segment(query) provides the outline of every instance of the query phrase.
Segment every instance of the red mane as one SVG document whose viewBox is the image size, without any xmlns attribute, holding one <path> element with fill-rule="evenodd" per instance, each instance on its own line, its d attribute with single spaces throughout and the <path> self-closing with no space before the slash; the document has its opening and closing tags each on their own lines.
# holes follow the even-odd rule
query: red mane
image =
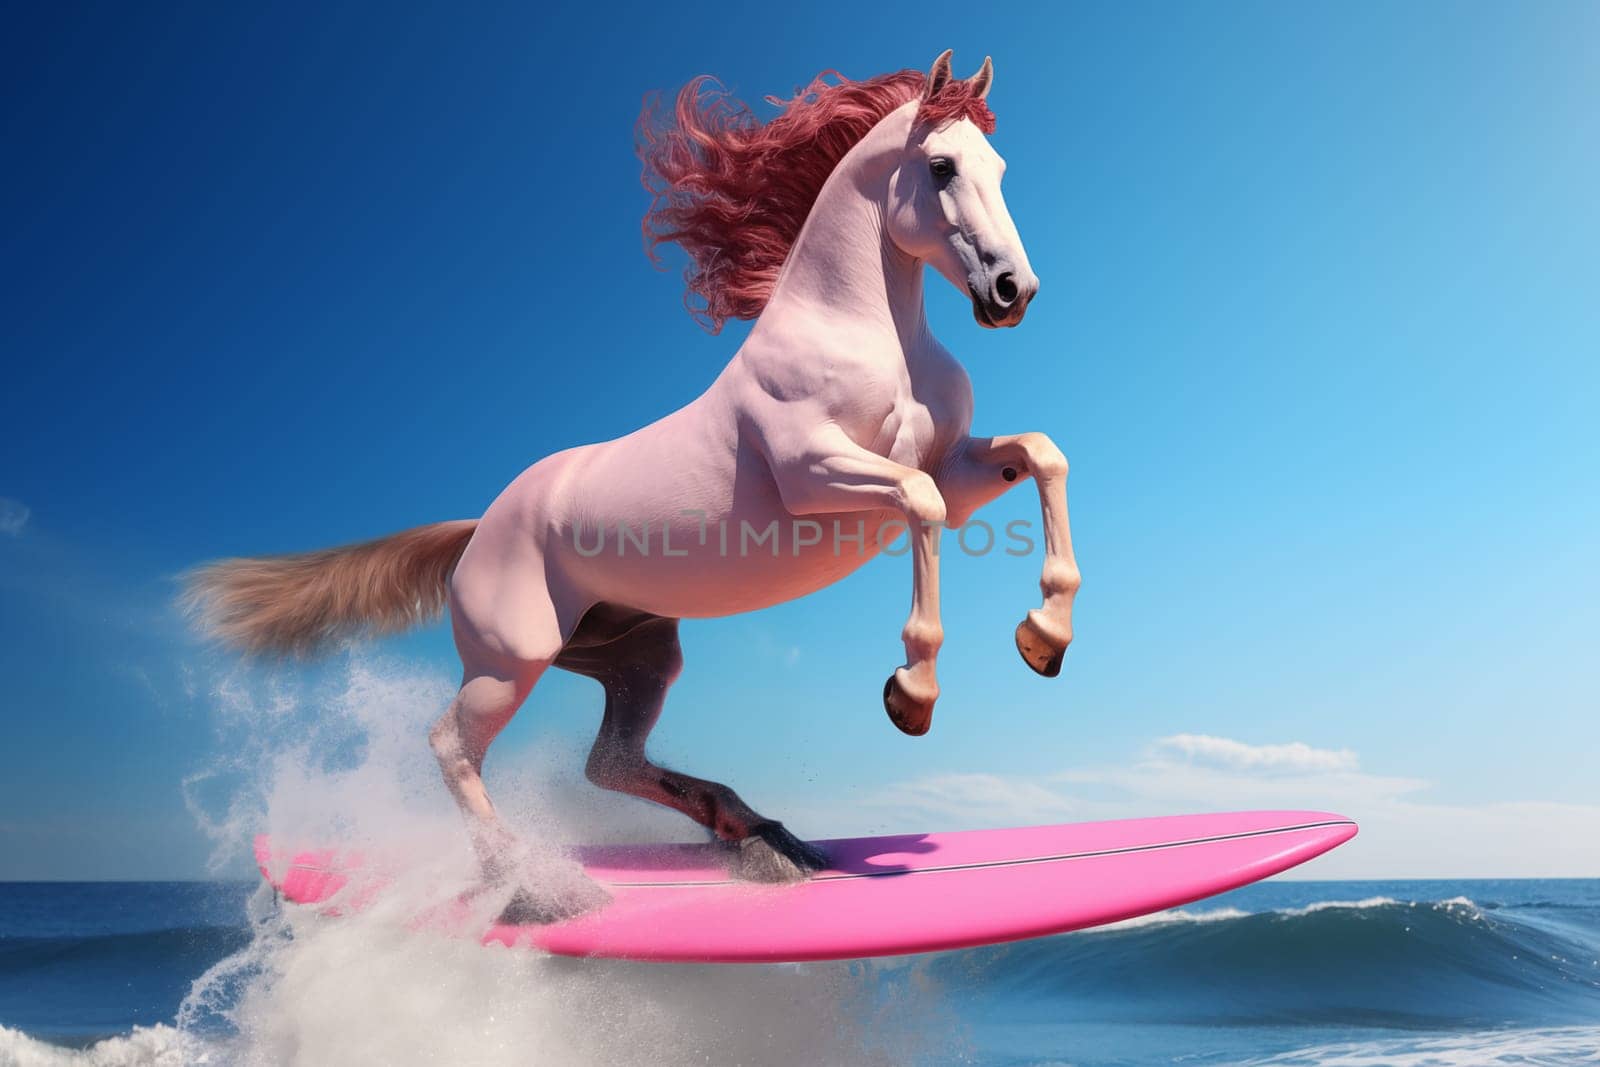
<svg viewBox="0 0 1600 1067">
<path fill-rule="evenodd" d="M 853 82 L 832 71 L 823 72 L 791 100 L 766 99 L 783 110 L 765 124 L 707 75 L 692 80 L 678 94 L 671 116 L 662 117 L 660 95 L 648 95 L 636 129 L 636 146 L 652 201 L 642 225 L 648 254 L 657 263 L 656 247 L 667 242 L 680 245 L 692 260 L 685 271 L 685 307 L 713 334 L 730 318 L 751 319 L 759 315 L 769 298 L 777 275 L 825 181 L 839 161 L 884 115 L 923 94 L 926 74 L 905 70 Z M 995 117 L 966 80 L 953 79 L 918 111 L 919 119 L 936 122 L 965 117 L 992 134 Z"/>
</svg>

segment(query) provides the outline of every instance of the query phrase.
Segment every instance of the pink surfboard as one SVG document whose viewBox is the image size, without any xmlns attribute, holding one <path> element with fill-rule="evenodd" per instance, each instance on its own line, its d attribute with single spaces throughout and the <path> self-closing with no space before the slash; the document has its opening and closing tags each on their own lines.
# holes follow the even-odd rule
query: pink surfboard
<svg viewBox="0 0 1600 1067">
<path fill-rule="evenodd" d="M 1059 933 L 1109 923 L 1181 905 L 1274 875 L 1316 857 L 1356 835 L 1357 826 L 1342 816 L 1310 811 L 1272 811 L 1170 817 L 994 830 L 816 841 L 831 860 L 830 868 L 797 885 L 767 886 L 733 881 L 711 845 L 608 846 L 579 849 L 578 858 L 613 897 L 602 909 L 543 927 L 495 925 L 480 934 L 482 942 L 540 949 L 560 955 L 682 962 L 781 962 L 867 957 L 961 948 Z M 265 877 L 291 902 L 324 905 L 327 912 L 360 907 L 383 887 L 381 877 L 362 879 L 362 857 L 332 849 L 284 853 L 264 836 L 256 841 L 256 857 Z"/>
</svg>

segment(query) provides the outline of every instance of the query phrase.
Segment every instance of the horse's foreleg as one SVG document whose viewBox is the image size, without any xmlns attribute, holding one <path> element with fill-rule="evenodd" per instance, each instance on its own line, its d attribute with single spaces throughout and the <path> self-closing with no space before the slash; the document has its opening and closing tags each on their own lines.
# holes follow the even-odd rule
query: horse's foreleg
<svg viewBox="0 0 1600 1067">
<path fill-rule="evenodd" d="M 933 707 L 939 693 L 935 663 L 943 638 L 939 593 L 938 543 L 944 519 L 944 508 L 941 498 L 936 519 L 908 520 L 913 551 L 913 591 L 911 612 L 902 634 L 907 659 L 905 665 L 896 669 L 885 684 L 884 701 L 887 713 L 898 728 L 912 736 L 924 735 L 931 725 Z"/>
<path fill-rule="evenodd" d="M 1016 629 L 1015 638 L 1019 652 L 1032 669 L 1049 678 L 1060 672 L 1065 650 L 1072 640 L 1072 605 L 1082 580 L 1072 549 L 1066 497 L 1067 460 L 1051 439 L 1042 433 L 1031 433 L 968 440 L 941 472 L 939 482 L 958 524 L 980 505 L 996 497 L 1025 476 L 1033 477 L 1040 499 L 1046 556 L 1041 575 L 1042 607 L 1030 611 Z"/>
<path fill-rule="evenodd" d="M 660 716 L 669 687 L 681 671 L 682 659 L 676 620 L 652 616 L 616 638 L 596 646 L 568 645 L 556 665 L 601 681 L 607 695 L 603 721 L 587 763 L 586 775 L 595 785 L 674 808 L 707 828 L 720 839 L 737 847 L 736 868 L 744 877 L 765 881 L 791 881 L 826 865 L 826 858 L 785 829 L 780 822 L 758 815 L 728 786 L 663 768 L 649 760 L 645 752 L 647 738 Z"/>
<path fill-rule="evenodd" d="M 939 601 L 938 545 L 946 517 L 946 504 L 930 474 L 898 463 L 859 447 L 838 426 L 829 426 L 794 456 L 772 460 L 772 473 L 786 508 L 796 516 L 876 510 L 903 514 L 913 549 L 913 592 L 911 613 L 902 634 L 907 659 L 885 683 L 883 701 L 890 719 L 901 731 L 914 736 L 927 733 L 939 691 L 935 663 L 943 638 Z"/>
</svg>

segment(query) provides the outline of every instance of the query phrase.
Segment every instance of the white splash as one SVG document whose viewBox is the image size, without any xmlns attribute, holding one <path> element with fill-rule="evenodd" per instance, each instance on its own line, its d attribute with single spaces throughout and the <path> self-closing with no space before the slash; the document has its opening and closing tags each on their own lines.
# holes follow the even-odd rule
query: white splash
<svg viewBox="0 0 1600 1067">
<path fill-rule="evenodd" d="M 129 1035 L 107 1038 L 81 1050 L 50 1044 L 31 1037 L 22 1032 L 0 1025 L 0 1065 L 7 1067 L 187 1067 L 191 1064 L 211 1062 L 206 1044 L 168 1025 L 136 1026 Z"/>
<path fill-rule="evenodd" d="M 179 1013 L 175 1037 L 205 1049 L 210 1062 L 249 1064 L 313 1063 L 634 1064 L 684 1063 L 901 1062 L 917 1050 L 963 1043 L 935 988 L 898 981 L 888 997 L 877 967 L 862 964 L 696 967 L 567 960 L 414 929 L 415 916 L 451 898 L 475 877 L 470 852 L 425 740 L 427 727 L 454 694 L 448 679 L 357 659 L 339 677 L 299 695 L 278 683 L 231 676 L 218 688 L 219 722 L 240 736 L 229 762 L 190 782 L 191 804 L 225 856 L 262 831 L 286 845 L 355 845 L 384 854 L 401 872 L 371 908 L 333 919 L 294 905 L 278 906 L 265 888 L 251 901 L 254 941 L 198 979 Z M 590 788 L 578 774 L 578 751 L 489 768 L 501 811 L 531 846 L 534 862 L 552 862 L 567 842 L 615 836 L 619 826 L 644 824 L 647 839 L 694 840 L 698 831 L 680 818 Z"/>
</svg>

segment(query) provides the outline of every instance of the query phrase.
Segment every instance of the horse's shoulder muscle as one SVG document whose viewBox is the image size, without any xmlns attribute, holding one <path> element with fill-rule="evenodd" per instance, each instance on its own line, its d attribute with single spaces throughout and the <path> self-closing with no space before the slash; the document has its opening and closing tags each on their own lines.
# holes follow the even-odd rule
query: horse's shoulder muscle
<svg viewBox="0 0 1600 1067">
<path fill-rule="evenodd" d="M 820 424 L 826 421 L 865 431 L 889 415 L 903 389 L 901 372 L 875 348 L 872 340 L 854 337 L 836 329 L 806 332 L 803 336 L 770 333 L 751 337 L 738 354 L 746 375 L 751 415 L 782 410 L 785 418 L 797 418 Z"/>
</svg>

